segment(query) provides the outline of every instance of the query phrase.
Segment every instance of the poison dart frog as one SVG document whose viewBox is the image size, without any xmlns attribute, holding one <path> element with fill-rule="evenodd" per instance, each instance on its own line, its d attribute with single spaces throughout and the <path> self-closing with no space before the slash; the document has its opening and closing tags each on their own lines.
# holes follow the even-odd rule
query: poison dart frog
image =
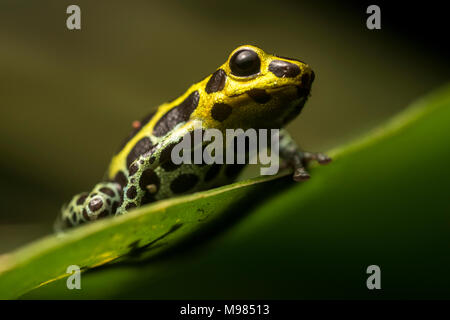
<svg viewBox="0 0 450 320">
<path fill-rule="evenodd" d="M 293 177 L 294 181 L 303 181 L 310 177 L 305 167 L 310 160 L 315 160 L 322 164 L 328 163 L 332 159 L 321 153 L 302 152 L 294 141 L 283 127 L 300 113 L 309 96 L 315 75 L 309 65 L 300 60 L 269 54 L 257 47 L 250 45 L 243 45 L 231 52 L 227 61 L 204 80 L 191 86 L 184 94 L 171 102 L 160 105 L 156 110 L 139 121 L 133 122 L 133 129 L 111 161 L 104 182 L 98 183 L 90 193 L 85 192 L 74 196 L 70 202 L 64 206 L 58 220 L 57 230 L 75 226 L 105 217 L 124 214 L 134 208 L 163 199 L 228 184 L 235 180 L 244 165 L 240 164 L 175 164 L 171 157 L 172 150 L 185 135 L 191 134 L 200 129 L 193 124 L 200 119 L 202 126 L 201 130 L 212 128 L 224 131 L 231 128 L 268 128 L 279 128 L 279 156 L 294 170 Z"/>
</svg>

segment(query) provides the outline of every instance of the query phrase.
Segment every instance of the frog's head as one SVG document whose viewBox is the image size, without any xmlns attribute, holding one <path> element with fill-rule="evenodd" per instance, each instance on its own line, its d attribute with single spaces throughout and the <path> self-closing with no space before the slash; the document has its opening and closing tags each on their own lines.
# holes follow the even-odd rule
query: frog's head
<svg viewBox="0 0 450 320">
<path fill-rule="evenodd" d="M 256 127 L 281 127 L 298 115 L 302 109 L 310 93 L 312 83 L 314 79 L 314 71 L 303 61 L 268 54 L 255 46 L 245 45 L 237 48 L 231 53 L 228 59 L 208 80 L 205 87 L 206 93 L 211 96 L 211 115 L 217 121 L 222 123 L 225 128 L 238 127 L 243 128 Z"/>
</svg>

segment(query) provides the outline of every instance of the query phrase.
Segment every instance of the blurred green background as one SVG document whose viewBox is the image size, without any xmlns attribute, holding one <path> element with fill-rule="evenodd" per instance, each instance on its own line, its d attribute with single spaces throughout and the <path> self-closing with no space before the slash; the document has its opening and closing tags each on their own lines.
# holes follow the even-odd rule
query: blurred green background
<svg viewBox="0 0 450 320">
<path fill-rule="evenodd" d="M 342 5 L 330 2 L 310 3 L 303 1 L 187 1 L 183 2 L 117 1 L 21 1 L 3 0 L 0 4 L 0 91 L 1 95 L 0 128 L 0 191 L 2 204 L 0 212 L 0 254 L 52 231 L 52 224 L 62 204 L 74 194 L 89 189 L 102 178 L 112 154 L 130 129 L 131 123 L 159 105 L 181 94 L 189 85 L 202 79 L 215 70 L 236 46 L 247 43 L 257 45 L 269 52 L 301 59 L 309 63 L 317 74 L 311 98 L 303 112 L 288 128 L 305 149 L 324 151 L 369 130 L 398 112 L 415 99 L 446 82 L 450 71 L 448 59 L 439 46 L 405 33 L 394 24 L 383 24 L 384 11 L 382 6 L 382 30 L 370 31 L 365 26 L 365 5 Z M 66 9 L 69 4 L 79 4 L 82 12 L 82 31 L 70 31 L 65 27 Z"/>
</svg>

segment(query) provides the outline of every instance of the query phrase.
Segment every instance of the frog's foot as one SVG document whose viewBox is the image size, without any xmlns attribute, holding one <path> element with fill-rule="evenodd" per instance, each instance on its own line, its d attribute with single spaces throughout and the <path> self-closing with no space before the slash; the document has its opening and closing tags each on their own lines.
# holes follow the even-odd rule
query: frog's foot
<svg viewBox="0 0 450 320">
<path fill-rule="evenodd" d="M 306 168 L 311 161 L 316 161 L 322 165 L 327 164 L 333 160 L 326 155 L 322 153 L 302 152 L 297 152 L 285 165 L 294 169 L 293 180 L 297 182 L 305 181 L 310 179 L 310 175 Z"/>
<path fill-rule="evenodd" d="M 294 168 L 294 172 L 293 179 L 296 181 L 303 181 L 307 180 L 311 177 L 306 169 L 306 168 L 311 161 L 317 161 L 319 164 L 324 165 L 329 163 L 333 160 L 330 157 L 325 154 L 321 153 L 305 152 L 301 152 L 300 155 L 300 159 L 301 157 L 300 163 L 296 162 L 298 165 Z"/>
<path fill-rule="evenodd" d="M 60 219 L 55 228 L 59 230 L 75 226 L 91 221 L 103 218 L 114 214 L 120 204 L 122 193 L 120 185 L 114 182 L 103 182 L 96 185 L 90 193 L 82 193 L 75 196 L 72 199 L 62 210 Z"/>
<path fill-rule="evenodd" d="M 280 158 L 286 161 L 280 167 L 288 167 L 293 169 L 294 171 L 293 177 L 294 181 L 303 181 L 308 180 L 310 176 L 306 168 L 311 161 L 316 161 L 320 164 L 326 164 L 330 162 L 331 158 L 326 155 L 322 153 L 305 152 L 300 150 L 298 146 L 289 134 L 285 129 L 280 129 L 280 143 L 279 141 L 280 148 Z"/>
<path fill-rule="evenodd" d="M 294 169 L 293 180 L 297 182 L 305 181 L 310 179 L 310 175 L 306 169 L 302 166 Z"/>
</svg>

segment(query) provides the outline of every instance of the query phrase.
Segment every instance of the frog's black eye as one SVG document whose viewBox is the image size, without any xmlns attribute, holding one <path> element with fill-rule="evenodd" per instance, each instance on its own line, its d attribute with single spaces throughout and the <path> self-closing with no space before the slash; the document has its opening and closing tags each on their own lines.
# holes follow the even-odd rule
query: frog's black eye
<svg viewBox="0 0 450 320">
<path fill-rule="evenodd" d="M 254 75 L 260 72 L 260 67 L 261 63 L 259 57 L 257 53 L 251 50 L 247 49 L 243 49 L 236 52 L 230 59 L 229 65 L 231 70 L 231 73 L 236 76 L 242 77 L 246 77 Z"/>
</svg>

